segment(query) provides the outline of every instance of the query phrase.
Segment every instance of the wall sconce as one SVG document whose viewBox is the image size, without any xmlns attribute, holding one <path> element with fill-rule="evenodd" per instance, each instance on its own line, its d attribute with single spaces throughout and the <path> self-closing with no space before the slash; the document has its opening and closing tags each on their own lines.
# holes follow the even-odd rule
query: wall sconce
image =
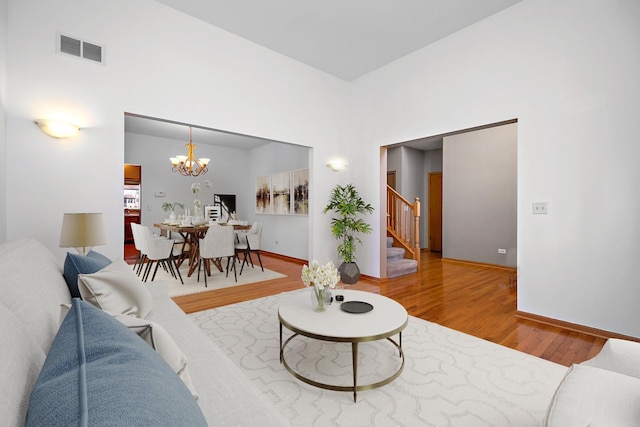
<svg viewBox="0 0 640 427">
<path fill-rule="evenodd" d="M 329 168 L 335 172 L 341 171 L 345 169 L 347 167 L 347 163 L 345 161 L 341 160 L 333 160 L 329 162 L 328 161 L 327 165 Z"/>
<path fill-rule="evenodd" d="M 86 255 L 88 249 L 94 246 L 106 244 L 106 238 L 104 228 L 102 213 L 64 213 L 59 246 L 62 247 L 74 247 L 81 255 Z"/>
<path fill-rule="evenodd" d="M 59 121 L 55 120 L 43 119 L 38 119 L 34 121 L 40 128 L 44 133 L 52 137 L 59 138 L 67 138 L 76 135 L 79 130 L 78 126 L 68 122 Z"/>
</svg>

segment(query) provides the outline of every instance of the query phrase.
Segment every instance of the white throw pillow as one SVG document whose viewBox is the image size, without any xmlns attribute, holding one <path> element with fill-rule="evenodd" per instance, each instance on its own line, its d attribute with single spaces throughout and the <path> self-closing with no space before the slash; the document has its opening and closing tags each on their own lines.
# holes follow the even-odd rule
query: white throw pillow
<svg viewBox="0 0 640 427">
<path fill-rule="evenodd" d="M 614 426 L 618 427 L 637 426 L 640 419 L 640 379 L 610 371 L 583 365 L 573 365 L 569 370 L 556 391 L 543 424 L 548 427 L 553 426 L 563 427 L 582 426 Z"/>
<path fill-rule="evenodd" d="M 198 396 L 189 374 L 186 357 L 170 335 L 160 324 L 145 319 L 141 319 L 131 316 L 114 313 L 108 313 L 132 330 L 153 347 L 181 379 L 197 400 Z"/>
<path fill-rule="evenodd" d="M 140 279 L 133 271 L 131 267 L 120 259 L 116 259 L 112 263 L 95 273 L 78 275 L 78 286 L 81 295 L 84 300 L 105 311 L 144 318 L 151 312 L 153 305 L 152 296 Z"/>
<path fill-rule="evenodd" d="M 104 311 L 110 315 L 139 336 L 153 348 L 174 371 L 185 384 L 195 399 L 198 400 L 198 395 L 189 374 L 186 357 L 165 328 L 156 322 L 127 315 L 123 315 L 119 313 Z M 71 305 L 67 304 L 60 304 L 60 318 L 62 322 L 70 309 Z"/>
</svg>

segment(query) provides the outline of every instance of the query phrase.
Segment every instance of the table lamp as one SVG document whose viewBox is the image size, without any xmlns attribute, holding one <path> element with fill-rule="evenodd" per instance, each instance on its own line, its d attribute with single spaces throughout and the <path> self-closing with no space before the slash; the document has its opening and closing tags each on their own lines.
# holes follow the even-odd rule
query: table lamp
<svg viewBox="0 0 640 427">
<path fill-rule="evenodd" d="M 106 244 L 106 238 L 104 230 L 103 218 L 102 213 L 64 213 L 60 239 L 59 247 L 74 247 L 81 255 L 86 255 L 87 249 L 94 246 Z"/>
</svg>

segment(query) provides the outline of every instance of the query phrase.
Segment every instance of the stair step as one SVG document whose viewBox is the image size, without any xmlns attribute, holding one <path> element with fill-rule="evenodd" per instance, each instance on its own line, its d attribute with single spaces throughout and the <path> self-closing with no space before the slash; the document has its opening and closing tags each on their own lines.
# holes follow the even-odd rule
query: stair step
<svg viewBox="0 0 640 427">
<path fill-rule="evenodd" d="M 387 277 L 390 278 L 396 277 L 417 272 L 418 260 L 406 259 L 399 260 L 393 261 L 387 263 Z"/>
<path fill-rule="evenodd" d="M 403 259 L 404 257 L 405 252 L 406 252 L 404 248 L 392 247 L 388 247 L 387 250 L 387 262 L 399 260 Z"/>
<path fill-rule="evenodd" d="M 394 239 L 392 238 L 394 237 L 388 237 L 386 238 L 387 240 L 387 246 L 385 247 L 389 248 L 392 247 Z"/>
</svg>

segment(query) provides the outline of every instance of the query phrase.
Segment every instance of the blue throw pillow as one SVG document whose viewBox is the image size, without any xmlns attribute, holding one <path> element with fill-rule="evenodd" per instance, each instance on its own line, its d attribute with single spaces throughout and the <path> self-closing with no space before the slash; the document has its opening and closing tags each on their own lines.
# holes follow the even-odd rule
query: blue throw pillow
<svg viewBox="0 0 640 427">
<path fill-rule="evenodd" d="M 97 272 L 111 263 L 111 261 L 105 256 L 91 250 L 88 255 L 84 256 L 68 252 L 64 264 L 63 274 L 72 298 L 81 298 L 81 296 L 77 284 L 77 278 L 78 274 L 91 274 Z"/>
<path fill-rule="evenodd" d="M 206 421 L 195 399 L 179 377 L 150 346 L 117 320 L 86 302 L 74 298 L 71 309 L 65 318 L 55 338 L 31 395 L 27 416 L 26 426 L 160 426 L 207 426 Z"/>
<path fill-rule="evenodd" d="M 87 253 L 86 257 L 93 259 L 93 260 L 101 262 L 106 263 L 105 266 L 110 264 L 112 261 L 107 257 L 100 253 L 93 250 L 91 250 Z"/>
</svg>

